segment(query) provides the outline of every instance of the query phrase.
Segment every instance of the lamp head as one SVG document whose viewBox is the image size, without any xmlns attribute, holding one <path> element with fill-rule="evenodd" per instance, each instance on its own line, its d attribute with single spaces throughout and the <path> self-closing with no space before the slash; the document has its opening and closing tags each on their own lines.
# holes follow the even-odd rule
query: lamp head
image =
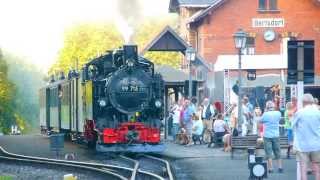
<svg viewBox="0 0 320 180">
<path fill-rule="evenodd" d="M 247 33 L 245 32 L 241 29 L 239 29 L 233 36 L 235 44 L 235 47 L 238 49 L 242 49 L 246 47 Z"/>
<path fill-rule="evenodd" d="M 186 49 L 185 53 L 186 57 L 189 62 L 194 61 L 196 56 L 196 51 L 190 46 Z"/>
</svg>

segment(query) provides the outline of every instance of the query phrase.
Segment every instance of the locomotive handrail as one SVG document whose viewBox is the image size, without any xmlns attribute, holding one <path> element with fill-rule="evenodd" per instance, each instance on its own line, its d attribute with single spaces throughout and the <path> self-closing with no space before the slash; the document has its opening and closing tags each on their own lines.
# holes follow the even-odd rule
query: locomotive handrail
<svg viewBox="0 0 320 180">
<path fill-rule="evenodd" d="M 151 65 L 152 73 L 152 77 L 154 74 L 154 63 L 150 61 L 149 61 L 144 58 L 140 56 L 142 60 L 143 59 L 145 63 L 146 61 L 148 65 Z M 142 63 L 142 61 L 140 61 L 139 57 L 138 59 L 138 63 Z"/>
</svg>

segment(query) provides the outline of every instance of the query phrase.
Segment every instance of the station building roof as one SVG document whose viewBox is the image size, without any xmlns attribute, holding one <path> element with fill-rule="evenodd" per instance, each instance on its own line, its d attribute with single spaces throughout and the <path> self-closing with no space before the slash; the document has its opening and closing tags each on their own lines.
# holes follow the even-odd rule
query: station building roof
<svg viewBox="0 0 320 180">
<path fill-rule="evenodd" d="M 189 47 L 189 44 L 178 35 L 170 26 L 166 26 L 146 47 L 140 52 L 140 56 L 144 54 L 148 51 L 172 51 L 179 52 L 183 54 L 185 54 L 185 50 Z M 197 52 L 195 61 L 192 63 L 195 65 L 201 65 L 207 69 L 208 70 L 210 70 L 210 67 L 198 53 Z"/>
<path fill-rule="evenodd" d="M 187 23 L 189 24 L 193 24 L 201 21 L 205 17 L 208 15 L 209 15 L 213 12 L 212 11 L 218 8 L 222 5 L 223 5 L 226 0 L 214 0 L 206 9 L 200 10 L 188 19 Z"/>
<path fill-rule="evenodd" d="M 205 8 L 209 6 L 217 0 L 170 0 L 169 8 L 169 12 L 177 12 L 178 8 L 182 6 L 185 7 L 194 7 Z"/>
</svg>

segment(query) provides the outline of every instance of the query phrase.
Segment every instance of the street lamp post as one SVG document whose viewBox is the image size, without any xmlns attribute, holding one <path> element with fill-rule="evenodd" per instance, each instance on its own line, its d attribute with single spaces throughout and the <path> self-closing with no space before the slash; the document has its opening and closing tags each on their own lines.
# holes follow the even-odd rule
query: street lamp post
<svg viewBox="0 0 320 180">
<path fill-rule="evenodd" d="M 189 64 L 189 89 L 188 87 L 189 93 L 188 91 L 189 95 L 189 99 L 191 100 L 192 96 L 192 63 L 195 59 L 196 53 L 194 49 L 190 46 L 186 49 L 185 56 L 186 54 L 186 59 L 188 60 Z"/>
<path fill-rule="evenodd" d="M 238 98 L 238 127 L 242 127 L 241 126 L 243 122 L 242 113 L 241 97 L 242 93 L 242 82 L 241 61 L 242 49 L 246 47 L 246 40 L 247 36 L 246 32 L 245 32 L 241 29 L 239 29 L 233 36 L 235 44 L 236 49 L 238 49 L 238 56 L 239 60 L 238 69 L 238 85 L 239 89 Z"/>
</svg>

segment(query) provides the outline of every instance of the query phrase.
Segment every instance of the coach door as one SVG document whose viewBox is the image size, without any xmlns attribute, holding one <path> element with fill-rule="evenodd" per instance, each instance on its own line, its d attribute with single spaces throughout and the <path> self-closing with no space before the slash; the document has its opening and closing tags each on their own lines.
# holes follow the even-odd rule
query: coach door
<svg viewBox="0 0 320 180">
<path fill-rule="evenodd" d="M 84 132 L 84 113 L 83 106 L 84 108 L 83 103 L 83 88 L 81 84 L 79 83 L 83 82 L 78 78 L 77 80 L 78 92 L 77 90 L 78 94 L 77 98 L 78 100 L 78 132 Z"/>
<path fill-rule="evenodd" d="M 39 98 L 40 96 L 39 101 L 40 111 L 39 115 L 40 121 L 40 127 L 47 129 L 49 126 L 48 124 L 49 118 L 47 118 L 48 111 L 48 107 L 49 107 L 47 104 L 48 102 L 46 98 L 48 97 L 47 94 L 47 89 L 45 88 L 43 88 L 39 90 Z"/>
<path fill-rule="evenodd" d="M 65 131 L 69 131 L 71 129 L 70 126 L 71 125 L 70 116 L 70 82 L 68 81 L 67 80 L 65 84 L 64 82 L 61 86 L 60 98 L 61 100 L 61 129 Z"/>
<path fill-rule="evenodd" d="M 58 87 L 56 86 L 54 86 L 50 88 L 50 113 L 49 111 L 50 119 L 50 126 L 53 131 L 59 131 L 59 117 L 58 96 Z"/>
<path fill-rule="evenodd" d="M 74 132 L 78 132 L 78 78 L 73 78 L 71 81 L 71 130 Z"/>
</svg>

